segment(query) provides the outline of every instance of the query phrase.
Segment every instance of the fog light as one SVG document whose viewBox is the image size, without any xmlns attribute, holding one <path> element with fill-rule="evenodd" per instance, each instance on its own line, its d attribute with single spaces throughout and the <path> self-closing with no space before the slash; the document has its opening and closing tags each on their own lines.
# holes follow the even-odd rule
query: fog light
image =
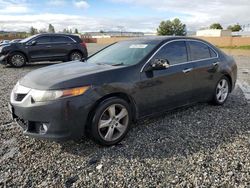
<svg viewBox="0 0 250 188">
<path fill-rule="evenodd" d="M 39 130 L 40 134 L 45 134 L 46 133 L 48 129 L 48 125 L 46 123 L 42 123 L 40 127 L 40 132 Z"/>
</svg>

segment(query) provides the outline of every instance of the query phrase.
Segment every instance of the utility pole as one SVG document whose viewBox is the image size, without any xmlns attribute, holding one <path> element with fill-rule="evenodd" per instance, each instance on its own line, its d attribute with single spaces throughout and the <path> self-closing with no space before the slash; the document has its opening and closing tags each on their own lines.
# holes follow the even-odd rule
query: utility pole
<svg viewBox="0 0 250 188">
<path fill-rule="evenodd" d="M 122 31 L 123 31 L 125 27 L 123 26 L 118 26 L 116 27 L 120 30 L 120 34 L 122 37 Z"/>
</svg>

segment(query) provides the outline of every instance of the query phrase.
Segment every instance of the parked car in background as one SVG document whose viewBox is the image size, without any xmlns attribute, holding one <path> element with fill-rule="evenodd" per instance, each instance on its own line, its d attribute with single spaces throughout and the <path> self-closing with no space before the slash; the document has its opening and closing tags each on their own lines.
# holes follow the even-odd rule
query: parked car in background
<svg viewBox="0 0 250 188">
<path fill-rule="evenodd" d="M 233 58 L 228 56 L 209 43 L 199 39 L 182 37 L 157 37 L 153 38 L 143 38 L 136 40 L 118 42 L 102 50 L 91 56 L 83 63 L 78 61 L 54 65 L 36 70 L 28 74 L 17 83 L 12 92 L 10 110 L 12 115 L 23 128 L 25 135 L 56 140 L 64 139 L 74 139 L 79 138 L 86 134 L 90 135 L 97 142 L 104 145 L 113 145 L 122 140 L 128 131 L 132 121 L 161 112 L 196 103 L 210 101 L 217 105 L 224 104 L 235 85 L 237 74 L 237 67 Z"/>
<path fill-rule="evenodd" d="M 21 41 L 23 39 L 14 39 L 9 42 L 11 43 L 17 43 Z"/>
<path fill-rule="evenodd" d="M 88 54 L 87 50 L 86 45 L 79 36 L 67 34 L 38 34 L 22 40 L 17 43 L 10 43 L 6 45 L 0 47 L 0 61 L 4 64 L 9 64 L 15 67 L 21 67 L 28 63 L 40 61 L 65 61 L 80 60 L 84 58 L 87 58 Z"/>
<path fill-rule="evenodd" d="M 0 46 L 2 46 L 10 43 L 10 40 L 3 40 L 0 42 Z"/>
</svg>

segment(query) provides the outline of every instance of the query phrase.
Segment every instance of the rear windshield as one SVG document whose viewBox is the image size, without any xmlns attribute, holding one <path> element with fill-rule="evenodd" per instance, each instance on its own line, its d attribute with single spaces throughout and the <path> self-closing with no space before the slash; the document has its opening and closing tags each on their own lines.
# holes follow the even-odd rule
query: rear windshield
<svg viewBox="0 0 250 188">
<path fill-rule="evenodd" d="M 113 65 L 125 65 L 125 66 L 137 64 L 138 63 L 150 53 L 158 44 L 158 42 L 131 41 L 127 41 L 123 42 L 119 42 L 112 45 L 101 51 L 88 59 L 88 63 L 106 64 Z"/>
</svg>

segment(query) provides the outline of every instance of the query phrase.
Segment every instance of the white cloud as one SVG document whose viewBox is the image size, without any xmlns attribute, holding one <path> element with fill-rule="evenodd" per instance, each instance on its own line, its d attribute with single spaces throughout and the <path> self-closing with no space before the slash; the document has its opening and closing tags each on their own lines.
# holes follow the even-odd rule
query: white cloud
<svg viewBox="0 0 250 188">
<path fill-rule="evenodd" d="M 44 13 L 46 14 L 28 15 L 30 14 L 22 15 L 0 15 L 0 30 L 13 31 L 29 31 L 29 28 L 32 26 L 38 29 L 47 29 L 49 23 L 55 26 L 56 31 L 61 31 L 65 28 L 71 29 L 78 28 L 78 30 L 82 32 L 91 31 L 96 31 L 103 30 L 107 31 L 114 30 L 119 30 L 117 26 L 124 26 L 124 30 L 129 31 L 153 31 L 158 23 L 155 18 L 145 20 L 144 18 L 124 18 L 120 19 L 116 18 L 108 18 L 110 19 L 99 17 L 101 18 L 94 18 L 90 17 L 73 15 L 63 14 L 56 14 Z"/>
<path fill-rule="evenodd" d="M 173 12 L 177 15 L 184 15 L 179 17 L 187 24 L 189 28 L 193 29 L 197 29 L 201 27 L 208 26 L 214 22 L 219 22 L 226 26 L 230 24 L 238 23 L 243 24 L 250 24 L 250 17 L 248 16 L 250 9 L 250 0 L 214 0 L 206 1 L 194 0 L 190 1 L 182 0 L 175 1 L 169 0 L 163 0 L 159 1 L 151 0 L 111 0 L 109 1 L 120 3 L 127 3 L 132 5 L 130 6 L 143 6 L 148 8 L 152 8 L 157 11 L 166 12 Z"/>
<path fill-rule="evenodd" d="M 4 0 L 0 0 L 0 13 L 3 14 L 13 14 L 13 13 L 17 14 L 22 13 L 26 13 L 30 11 L 30 8 L 29 10 L 28 5 L 26 1 L 27 0 L 22 0 L 18 1 L 14 0 L 10 1 Z"/>
<path fill-rule="evenodd" d="M 1 10 L 0 12 L 4 14 L 8 14 L 15 13 L 15 14 L 20 13 L 27 13 L 29 11 L 28 7 L 21 5 L 10 5 L 2 9 Z"/>
<path fill-rule="evenodd" d="M 28 31 L 31 26 L 41 29 L 48 28 L 48 24 L 50 23 L 54 25 L 57 31 L 66 28 L 72 29 L 77 28 L 81 31 L 117 30 L 119 30 L 117 26 L 123 26 L 125 31 L 137 31 L 150 32 L 155 31 L 161 20 L 172 19 L 177 16 L 186 24 L 189 30 L 193 30 L 208 26 L 212 23 L 217 22 L 221 23 L 225 28 L 230 24 L 238 23 L 243 24 L 250 24 L 250 17 L 248 16 L 250 8 L 250 0 L 212 0 L 205 2 L 198 0 L 189 1 L 183 0 L 174 1 L 170 0 L 163 0 L 159 1 L 151 0 L 108 0 L 108 1 L 122 4 L 127 3 L 132 7 L 143 7 L 148 9 L 152 13 L 147 16 L 140 16 L 140 12 L 131 14 L 131 16 L 124 16 L 117 14 L 119 16 L 107 17 L 99 16 L 91 17 L 87 16 L 66 14 L 42 13 L 41 14 L 32 12 L 31 5 L 27 0 L 0 0 L 0 30 L 5 30 Z M 54 3 L 62 5 L 64 3 L 73 5 L 78 8 L 85 9 L 90 6 L 87 1 L 81 0 L 53 0 Z M 74 7 L 71 7 L 73 12 Z"/>
<path fill-rule="evenodd" d="M 90 6 L 86 1 L 80 0 L 82 1 L 75 1 L 74 3 L 75 7 L 80 8 L 86 9 L 90 7 Z"/>
<path fill-rule="evenodd" d="M 46 14 L 28 15 L 0 15 L 0 30 L 28 31 L 31 26 L 33 26 L 38 29 L 41 29 L 48 28 L 48 24 L 50 23 L 55 26 L 56 31 L 62 30 L 65 28 L 78 28 L 78 29 L 83 31 L 88 30 L 95 30 L 97 27 L 98 29 L 99 21 L 92 18 L 73 15 L 61 14 L 56 14 L 44 13 Z"/>
</svg>

